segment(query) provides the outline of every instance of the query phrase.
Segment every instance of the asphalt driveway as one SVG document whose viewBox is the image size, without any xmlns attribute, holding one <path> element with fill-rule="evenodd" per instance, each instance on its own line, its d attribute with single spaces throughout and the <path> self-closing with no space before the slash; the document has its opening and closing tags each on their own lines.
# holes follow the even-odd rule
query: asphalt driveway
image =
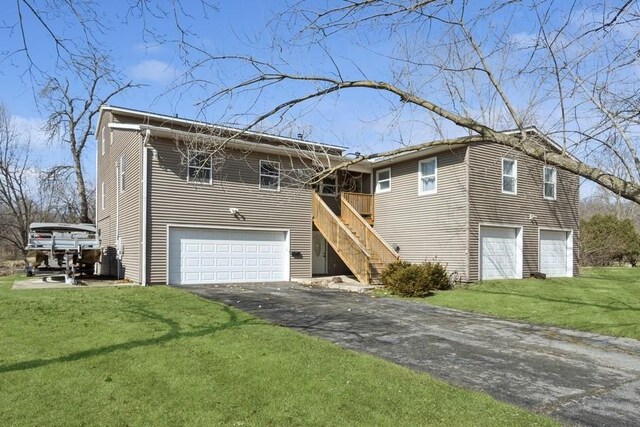
<svg viewBox="0 0 640 427">
<path fill-rule="evenodd" d="M 323 338 L 349 349 L 368 353 L 464 387 L 483 391 L 500 400 L 551 416 L 567 424 L 602 426 L 640 426 L 640 342 L 629 339 L 614 338 L 550 327 L 541 327 L 500 320 L 485 316 L 430 306 L 414 302 L 324 289 L 307 288 L 293 283 L 270 284 L 216 285 L 184 287 L 194 294 L 238 308 L 270 322 Z"/>
</svg>

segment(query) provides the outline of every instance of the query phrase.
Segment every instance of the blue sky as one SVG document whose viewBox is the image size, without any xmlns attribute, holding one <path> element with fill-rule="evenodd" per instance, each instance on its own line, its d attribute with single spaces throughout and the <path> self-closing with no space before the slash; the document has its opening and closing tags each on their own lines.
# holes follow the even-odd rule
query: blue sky
<svg viewBox="0 0 640 427">
<path fill-rule="evenodd" d="M 282 65 L 287 71 L 311 74 L 336 74 L 334 63 L 349 78 L 366 78 L 391 81 L 398 79 L 418 86 L 424 94 L 452 105 L 441 84 L 430 87 L 433 76 L 425 75 L 421 81 L 420 68 L 393 60 L 411 49 L 420 51 L 423 42 L 438 35 L 435 28 L 413 27 L 407 32 L 369 27 L 331 37 L 322 45 L 316 44 L 295 46 L 274 42 L 274 35 L 283 36 L 289 29 L 282 23 L 274 30 L 273 24 L 274 8 L 282 8 L 282 2 L 222 0 L 214 3 L 215 9 L 203 10 L 198 1 L 186 1 L 191 16 L 183 16 L 180 23 L 190 31 L 189 42 L 204 48 L 213 55 L 232 54 L 248 55 Z M 114 0 L 95 17 L 105 28 L 97 37 L 107 47 L 123 77 L 146 86 L 122 94 L 111 101 L 113 105 L 227 124 L 246 124 L 256 114 L 266 111 L 279 102 L 301 93 L 301 86 L 290 85 L 263 92 L 257 103 L 243 94 L 201 109 L 198 103 L 207 95 L 250 74 L 251 70 L 237 62 L 216 62 L 195 72 L 200 84 L 171 90 L 174 84 L 183 80 L 188 67 L 176 45 L 169 41 L 158 42 L 149 33 L 176 40 L 175 24 L 168 18 L 159 19 L 149 12 L 143 18 L 129 9 L 130 1 Z M 388 96 L 362 90 L 342 93 L 296 109 L 289 122 L 268 121 L 263 127 L 272 132 L 295 135 L 302 132 L 308 139 L 350 147 L 350 151 L 371 152 L 394 148 L 401 144 L 417 144 L 437 137 L 424 114 L 405 106 L 399 111 Z M 27 63 L 24 54 L 17 54 L 0 63 L 1 101 L 6 105 L 20 127 L 31 131 L 33 145 L 44 166 L 65 160 L 65 147 L 45 144 L 38 128 L 44 116 L 37 103 L 38 86 L 25 71 Z M 65 77 L 65 68 L 55 61 L 55 47 L 43 28 L 34 19 L 25 19 L 27 41 L 36 63 L 48 72 Z M 508 37 L 526 43 L 532 32 L 531 20 L 521 12 L 496 15 L 497 26 L 503 25 Z M 79 27 L 54 13 L 48 17 L 54 30 L 68 39 L 80 38 Z M 0 53 L 11 52 L 22 41 L 19 31 L 6 27 L 0 30 Z M 532 87 L 508 88 L 514 104 L 525 104 L 536 82 L 531 82 Z M 93 171 L 93 145 L 84 155 L 87 171 Z M 16 10 L 10 5 L 2 23 L 16 22 Z M 442 129 L 446 137 L 461 135 L 461 131 L 446 125 Z M 426 50 L 419 59 L 428 63 L 432 52 Z M 554 117 L 553 106 L 543 105 L 541 109 Z M 488 34 L 486 30 L 476 29 L 479 40 Z M 560 4 L 559 13 L 576 13 L 563 10 Z"/>
</svg>

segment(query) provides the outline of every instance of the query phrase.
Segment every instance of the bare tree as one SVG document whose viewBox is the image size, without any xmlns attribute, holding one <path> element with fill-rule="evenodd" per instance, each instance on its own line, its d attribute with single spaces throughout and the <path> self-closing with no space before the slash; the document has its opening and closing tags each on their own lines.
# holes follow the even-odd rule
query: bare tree
<svg viewBox="0 0 640 427">
<path fill-rule="evenodd" d="M 236 106 L 245 100 L 250 118 L 247 129 L 266 121 L 280 123 L 307 114 L 305 108 L 350 92 L 370 91 L 380 94 L 381 103 L 397 109 L 409 109 L 421 117 L 424 124 L 434 123 L 435 135 L 447 135 L 445 128 L 456 128 L 467 136 L 447 138 L 426 145 L 490 141 L 522 151 L 532 157 L 582 176 L 629 200 L 640 203 L 640 161 L 638 157 L 639 118 L 638 45 L 640 38 L 640 10 L 636 2 L 628 1 L 618 5 L 532 1 L 451 2 L 443 0 L 416 0 L 405 2 L 368 0 L 330 2 L 322 6 L 314 2 L 298 1 L 273 20 L 277 35 L 271 42 L 277 48 L 269 58 L 262 59 L 233 52 L 222 54 L 208 51 L 185 36 L 182 43 L 191 54 L 187 78 L 178 88 L 197 86 L 210 94 L 202 100 L 202 108 L 217 107 L 229 97 Z M 357 40 L 378 57 L 391 61 L 391 71 L 368 70 L 373 63 L 360 63 L 339 51 L 331 51 L 332 46 L 344 47 L 344 41 Z M 544 136 L 559 142 L 561 150 L 554 150 L 526 131 L 529 126 L 536 126 Z M 369 158 L 390 155 L 415 148 L 402 148 L 354 158 L 336 166 L 332 170 Z M 311 71 L 299 61 L 301 51 L 313 52 L 317 71 Z M 615 160 L 615 169 L 599 163 L 605 153 Z M 222 84 L 210 75 L 229 77 Z M 524 27 L 525 34 L 514 34 L 518 26 Z M 520 132 L 503 133 L 506 127 Z M 256 106 L 263 106 L 263 110 L 255 114 Z"/>
<path fill-rule="evenodd" d="M 77 73 L 75 79 L 50 77 L 41 92 L 49 115 L 44 128 L 51 142 L 63 142 L 68 148 L 71 155 L 71 164 L 57 166 L 52 169 L 51 176 L 64 176 L 65 171 L 72 170 L 79 204 L 79 221 L 86 223 L 92 222 L 90 214 L 89 191 L 85 180 L 83 168 L 83 154 L 87 144 L 91 139 L 94 123 L 101 105 L 108 103 L 115 96 L 129 89 L 140 86 L 130 82 L 124 82 L 110 64 L 109 57 L 93 52 L 73 62 L 74 70 Z"/>
<path fill-rule="evenodd" d="M 37 214 L 38 208 L 33 199 L 33 188 L 37 183 L 35 169 L 31 163 L 29 156 L 30 152 L 28 142 L 22 141 L 16 130 L 11 118 L 3 104 L 0 104 L 0 239 L 4 244 L 14 248 L 16 252 L 24 254 L 29 226 Z"/>
<path fill-rule="evenodd" d="M 221 110 L 221 101 L 229 97 L 249 129 L 263 122 L 286 126 L 288 121 L 311 113 L 314 107 L 329 99 L 345 98 L 351 93 L 367 91 L 378 95 L 377 102 L 369 105 L 390 107 L 402 114 L 409 113 L 446 143 L 472 143 L 488 140 L 523 151 L 533 157 L 585 177 L 627 199 L 640 203 L 640 158 L 638 154 L 639 123 L 638 44 L 640 37 L 640 8 L 635 0 L 604 2 L 536 0 L 495 0 L 480 2 L 437 0 L 359 0 L 319 2 L 296 0 L 272 20 L 273 35 L 264 46 L 265 58 L 256 58 L 237 52 L 209 51 L 185 20 L 205 15 L 210 3 L 202 1 L 196 6 L 178 1 L 164 8 L 147 1 L 133 1 L 126 19 L 141 20 L 144 33 L 158 43 L 175 43 L 189 70 L 175 89 L 195 88 L 205 95 L 201 107 Z M 95 2 L 83 2 L 77 9 L 69 2 L 19 2 L 18 28 L 22 29 L 23 43 L 12 54 L 30 51 L 24 24 L 27 15 L 44 29 L 67 64 L 83 58 L 108 30 L 97 18 Z M 50 17 L 60 15 L 86 29 L 81 40 L 68 40 Z M 551 150 L 523 130 L 533 125 L 562 146 L 561 152 Z M 601 157 L 616 158 L 616 170 L 599 163 Z M 153 31 L 148 22 L 162 19 L 162 34 Z M 390 69 L 381 72 L 376 62 L 390 63 Z M 520 129 L 520 133 L 502 134 L 504 128 Z M 359 47 L 363 49 L 355 56 L 346 50 Z M 52 85 L 65 92 L 64 80 Z M 377 156 L 399 152 L 394 150 L 373 154 Z M 173 36 L 167 36 L 167 27 L 173 27 Z M 256 40 L 266 40 L 264 30 Z M 450 138 L 456 129 L 461 138 Z M 58 13 L 46 14 L 57 6 Z M 313 61 L 300 60 L 310 55 Z M 364 50 L 370 55 L 362 60 Z"/>
</svg>

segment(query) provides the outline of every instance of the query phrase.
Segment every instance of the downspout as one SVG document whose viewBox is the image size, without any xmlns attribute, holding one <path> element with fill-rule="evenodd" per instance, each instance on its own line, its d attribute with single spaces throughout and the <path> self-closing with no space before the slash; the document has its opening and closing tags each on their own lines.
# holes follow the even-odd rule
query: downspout
<svg viewBox="0 0 640 427">
<path fill-rule="evenodd" d="M 116 174 L 116 213 L 115 236 L 116 255 L 117 267 L 117 279 L 120 279 L 121 273 L 121 248 L 119 230 L 119 196 L 120 192 L 119 173 L 119 165 L 117 161 L 116 162 L 115 170 Z"/>
<path fill-rule="evenodd" d="M 148 143 L 151 133 L 149 129 L 145 130 L 142 142 L 143 157 L 142 166 L 143 170 L 142 171 L 142 222 L 141 251 L 142 255 L 141 264 L 141 286 L 147 286 L 147 224 L 148 190 Z"/>
<path fill-rule="evenodd" d="M 95 173 L 95 203 L 94 218 L 96 227 L 96 231 L 102 232 L 99 228 L 99 222 L 98 218 L 99 214 L 99 203 L 98 205 L 99 195 L 101 198 L 102 194 L 98 195 L 99 191 L 102 192 L 102 188 L 98 178 L 99 178 L 99 157 L 98 153 L 99 147 L 99 142 L 96 137 L 95 156 L 95 166 L 96 164 Z M 100 234 L 96 237 L 98 237 L 100 244 L 100 249 L 102 252 L 102 239 Z M 97 274 L 96 263 L 94 263 L 94 274 Z M 100 272 L 102 275 L 103 271 L 102 264 L 100 264 Z"/>
</svg>

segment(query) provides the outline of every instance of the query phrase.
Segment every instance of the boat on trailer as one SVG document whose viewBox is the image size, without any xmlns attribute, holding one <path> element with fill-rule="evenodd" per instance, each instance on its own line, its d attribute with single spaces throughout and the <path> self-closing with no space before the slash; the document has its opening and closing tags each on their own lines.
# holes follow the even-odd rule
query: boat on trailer
<svg viewBox="0 0 640 427">
<path fill-rule="evenodd" d="M 26 247 L 27 255 L 27 261 L 26 272 L 27 276 L 65 274 L 65 283 L 76 284 L 75 277 L 78 274 L 93 274 L 96 262 L 100 260 L 101 248 L 100 241 L 97 235 L 95 224 L 42 223 L 31 223 Z"/>
</svg>

